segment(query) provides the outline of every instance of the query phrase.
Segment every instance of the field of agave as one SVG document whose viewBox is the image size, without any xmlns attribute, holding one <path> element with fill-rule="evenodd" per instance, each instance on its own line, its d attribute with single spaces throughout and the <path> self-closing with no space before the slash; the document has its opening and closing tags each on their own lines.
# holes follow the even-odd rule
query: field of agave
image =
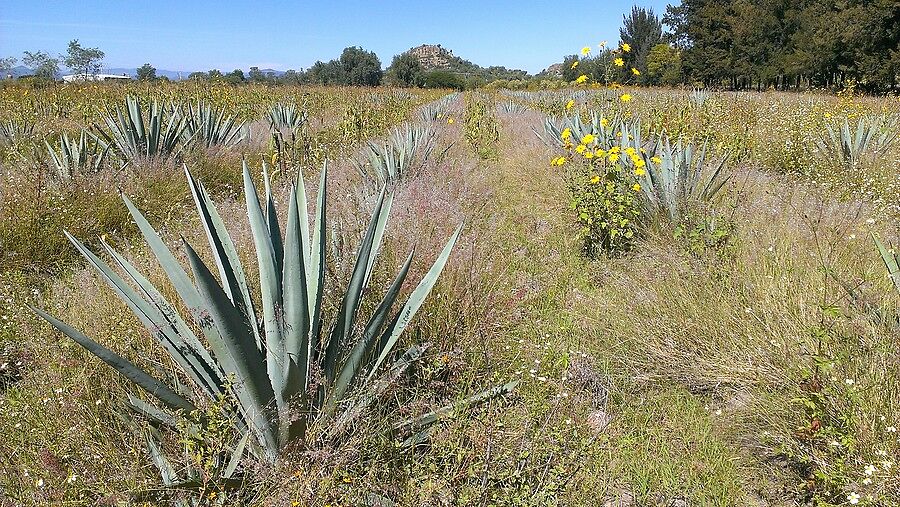
<svg viewBox="0 0 900 507">
<path fill-rule="evenodd" d="M 894 97 L 668 90 L 581 88 L 539 92 L 414 90 L 163 83 L 0 87 L 0 505 L 596 505 L 600 506 L 893 505 L 900 502 L 900 265 L 900 142 L 900 102 Z"/>
</svg>

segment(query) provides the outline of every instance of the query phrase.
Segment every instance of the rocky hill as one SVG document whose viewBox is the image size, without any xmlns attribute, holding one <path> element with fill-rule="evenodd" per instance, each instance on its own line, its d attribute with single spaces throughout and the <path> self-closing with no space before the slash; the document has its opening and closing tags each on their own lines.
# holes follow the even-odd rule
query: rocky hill
<svg viewBox="0 0 900 507">
<path fill-rule="evenodd" d="M 468 78 L 479 78 L 489 82 L 498 79 L 526 79 L 529 75 L 525 70 L 509 69 L 499 66 L 482 67 L 453 54 L 453 51 L 446 48 L 439 44 L 423 44 L 406 51 L 419 59 L 420 66 L 426 71 L 433 71 L 437 70 L 446 71 Z"/>
<path fill-rule="evenodd" d="M 423 44 L 407 51 L 417 58 L 423 69 L 428 70 L 448 69 L 460 59 L 454 56 L 452 51 L 442 47 L 440 44 L 435 45 Z"/>
</svg>

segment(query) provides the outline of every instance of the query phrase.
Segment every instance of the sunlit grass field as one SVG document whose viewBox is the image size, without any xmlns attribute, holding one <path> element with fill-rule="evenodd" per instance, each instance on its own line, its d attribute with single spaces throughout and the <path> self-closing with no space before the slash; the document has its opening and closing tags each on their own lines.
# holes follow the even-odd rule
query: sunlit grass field
<svg viewBox="0 0 900 507">
<path fill-rule="evenodd" d="M 900 236 L 900 102 L 896 97 L 676 90 L 580 88 L 549 91 L 451 91 L 168 83 L 0 87 L 0 505 L 525 505 L 670 506 L 895 505 L 900 503 L 900 362 L 900 274 L 889 275 Z M 383 188 L 392 199 L 377 258 L 360 298 L 360 317 L 350 326 L 359 334 L 415 248 L 397 307 L 415 292 L 460 224 L 463 228 L 433 286 L 373 382 L 356 379 L 345 397 L 318 405 L 313 385 L 309 428 L 269 457 L 235 408 L 243 379 L 232 375 L 221 398 L 204 397 L 191 377 L 67 239 L 66 230 L 121 272 L 102 245 L 109 243 L 185 316 L 191 315 L 121 199 L 128 196 L 194 279 L 182 239 L 212 268 L 221 259 L 207 249 L 208 223 L 197 211 L 184 168 L 205 187 L 241 259 L 260 327 L 266 305 L 257 254 L 259 236 L 248 223 L 247 179 L 278 208 L 269 214 L 286 224 L 298 177 L 309 196 L 297 216 L 317 224 L 320 193 L 328 199 L 322 236 L 322 318 L 326 332 L 345 315 L 344 303 Z M 45 310 L 197 403 L 196 412 L 165 410 L 180 422 L 168 424 L 135 410 L 129 398 L 161 406 L 158 400 L 37 316 L 28 306 Z M 126 96 L 139 105 L 148 131 L 155 101 L 164 141 L 135 155 L 114 130 L 129 123 Z M 84 131 L 81 155 L 60 156 L 67 138 L 77 145 Z M 204 320 L 187 322 L 208 348 Z M 684 190 L 694 177 L 707 192 Z M 203 128 L 203 110 L 211 111 L 213 127 Z M 433 414 L 428 424 L 397 425 Z M 319 392 L 330 392 L 327 371 Z M 319 182 L 327 160 L 326 188 Z"/>
</svg>

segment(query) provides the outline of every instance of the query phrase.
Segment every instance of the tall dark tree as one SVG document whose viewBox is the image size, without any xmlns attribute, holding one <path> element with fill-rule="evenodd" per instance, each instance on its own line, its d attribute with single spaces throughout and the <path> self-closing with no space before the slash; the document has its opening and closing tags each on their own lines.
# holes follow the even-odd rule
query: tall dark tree
<svg viewBox="0 0 900 507">
<path fill-rule="evenodd" d="M 679 6 L 668 6 L 664 21 L 669 30 L 668 39 L 682 50 L 683 68 L 691 80 L 717 86 L 794 89 L 809 86 L 843 87 L 851 80 L 868 91 L 887 91 L 895 88 L 900 74 L 900 3 L 895 0 L 845 0 L 840 2 L 817 0 L 683 0 Z"/>
<path fill-rule="evenodd" d="M 646 59 L 653 47 L 661 43 L 663 35 L 662 23 L 651 8 L 645 9 L 636 5 L 629 14 L 623 17 L 623 26 L 620 30 L 621 43 L 630 45 L 631 50 L 623 55 L 628 68 L 633 67 L 642 72 L 646 72 Z"/>
<path fill-rule="evenodd" d="M 68 42 L 67 54 L 63 58 L 63 62 L 65 66 L 72 70 L 74 74 L 83 75 L 95 75 L 99 73 L 102 61 L 105 56 L 104 52 L 97 48 L 83 48 L 77 39 Z"/>
</svg>

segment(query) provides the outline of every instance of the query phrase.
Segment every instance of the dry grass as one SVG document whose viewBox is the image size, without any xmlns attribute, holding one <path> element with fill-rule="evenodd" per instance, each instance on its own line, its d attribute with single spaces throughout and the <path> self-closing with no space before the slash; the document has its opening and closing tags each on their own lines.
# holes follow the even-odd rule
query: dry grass
<svg viewBox="0 0 900 507">
<path fill-rule="evenodd" d="M 496 161 L 483 161 L 462 141 L 461 122 L 440 125 L 437 153 L 450 146 L 445 159 L 431 161 L 421 173 L 399 186 L 373 293 L 386 286 L 399 260 L 415 245 L 418 254 L 411 278 L 420 277 L 458 222 L 467 224 L 453 257 L 406 341 L 431 345 L 417 369 L 342 440 L 328 441 L 313 436 L 307 448 L 290 452 L 275 466 L 246 463 L 255 476 L 247 492 L 252 505 L 357 505 L 373 493 L 402 505 L 671 505 L 725 506 L 802 504 L 817 495 L 838 504 L 851 491 L 874 495 L 873 505 L 890 505 L 900 500 L 900 478 L 881 463 L 900 458 L 894 427 L 900 402 L 896 317 L 900 296 L 891 290 L 868 233 L 897 241 L 900 231 L 883 216 L 884 208 L 862 193 L 840 195 L 760 155 L 745 126 L 723 113 L 729 106 L 761 121 L 760 101 L 769 100 L 795 115 L 790 96 L 753 96 L 753 100 L 721 96 L 690 121 L 707 132 L 718 122 L 720 141 L 745 144 L 749 151 L 719 208 L 732 215 L 735 226 L 728 248 L 720 254 L 698 255 L 673 238 L 670 226 L 651 229 L 629 256 L 585 260 L 571 220 L 567 191 L 560 175 L 547 162 L 554 156 L 530 131 L 543 120 L 539 113 L 498 114 L 502 133 Z M 10 273 L 2 281 L 9 293 L 2 315 L 16 321 L 4 328 L 2 344 L 13 343 L 22 368 L 0 394 L 0 432 L 13 436 L 0 444 L 0 458 L 8 465 L 0 482 L 0 503 L 112 503 L 157 482 L 138 435 L 116 416 L 128 386 L 97 360 L 28 316 L 21 303 L 35 301 L 142 366 L 174 372 L 157 345 L 94 274 L 77 267 L 31 294 L 22 289 L 33 281 Z M 329 283 L 340 286 L 374 201 L 347 160 L 331 164 L 331 220 L 341 226 Z M 456 415 L 436 426 L 427 445 L 407 451 L 383 431 L 390 421 L 418 414 L 513 378 L 522 379 L 517 394 Z M 229 190 L 230 177 L 213 169 L 237 162 L 219 154 L 202 154 L 192 164 L 211 168 L 200 179 L 220 178 L 220 210 L 248 267 L 254 255 L 240 194 Z M 189 213 L 150 197 L 140 204 L 171 244 L 181 237 L 200 247 L 206 240 Z M 151 280 L 165 287 L 164 273 L 124 225 L 101 221 L 79 231 L 83 235 L 107 232 Z M 126 178 L 122 183 L 182 205 L 188 200 L 179 176 L 165 191 L 151 192 L 146 179 Z M 111 198 L 85 202 L 122 213 Z M 873 484 L 863 484 L 869 464 L 878 465 Z M 279 201 L 286 198 L 284 175 L 277 181 Z M 817 97 L 815 107 L 831 107 L 833 99 Z M 315 192 L 316 174 L 305 174 L 310 192 Z M 647 101 L 677 103 L 676 98 L 661 96 Z M 338 294 L 329 294 L 329 311 L 334 312 Z M 859 297 L 851 298 L 842 284 L 854 288 Z"/>
</svg>

